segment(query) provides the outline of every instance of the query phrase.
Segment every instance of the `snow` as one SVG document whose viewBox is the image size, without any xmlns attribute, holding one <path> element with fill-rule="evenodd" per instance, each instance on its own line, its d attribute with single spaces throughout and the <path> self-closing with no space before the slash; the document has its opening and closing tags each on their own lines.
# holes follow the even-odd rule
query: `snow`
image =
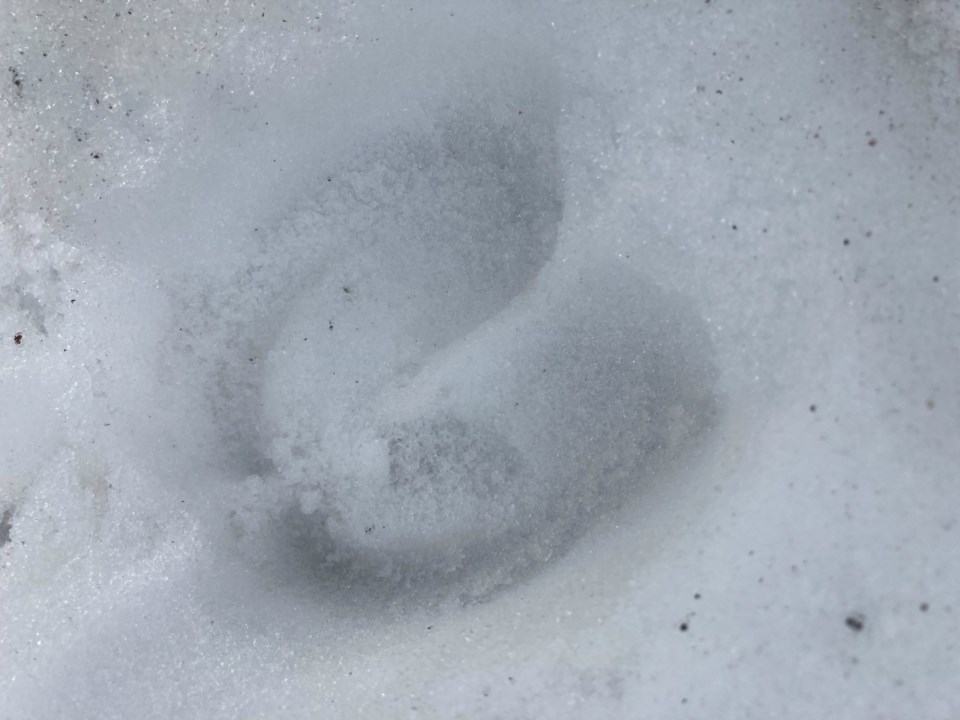
<svg viewBox="0 0 960 720">
<path fill-rule="evenodd" d="M 951 3 L 809 3 L 427 2 L 388 6 L 332 0 L 251 4 L 4 1 L 0 35 L 8 69 L 0 89 L 0 469 L 0 717 L 853 717 L 955 718 L 958 653 L 958 357 L 960 18 Z"/>
</svg>

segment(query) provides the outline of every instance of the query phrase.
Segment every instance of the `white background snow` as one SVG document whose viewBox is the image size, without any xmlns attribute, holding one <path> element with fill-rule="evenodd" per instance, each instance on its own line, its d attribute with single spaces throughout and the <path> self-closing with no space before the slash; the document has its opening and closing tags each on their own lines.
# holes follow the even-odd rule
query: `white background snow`
<svg viewBox="0 0 960 720">
<path fill-rule="evenodd" d="M 429 2 L 0 1 L 0 718 L 224 717 L 741 718 L 954 718 L 960 715 L 960 559 L 960 380 L 960 11 L 954 1 Z"/>
</svg>

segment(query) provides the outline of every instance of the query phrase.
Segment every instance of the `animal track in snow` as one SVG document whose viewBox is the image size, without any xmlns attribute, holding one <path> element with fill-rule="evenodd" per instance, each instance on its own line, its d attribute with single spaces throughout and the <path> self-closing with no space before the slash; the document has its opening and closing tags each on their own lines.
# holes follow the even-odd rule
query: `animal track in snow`
<svg viewBox="0 0 960 720">
<path fill-rule="evenodd" d="M 238 501 L 234 524 L 248 555 L 284 578 L 363 587 L 400 588 L 458 587 L 467 595 L 484 594 L 555 556 L 606 510 L 623 505 L 707 429 L 714 411 L 709 344 L 700 322 L 679 298 L 665 295 L 639 274 L 612 263 L 562 262 L 556 257 L 561 231 L 574 232 L 564 218 L 565 172 L 555 129 L 561 117 L 548 83 L 517 112 L 519 90 L 538 86 L 532 76 L 477 90 L 440 108 L 424 129 L 403 128 L 361 141 L 321 175 L 273 236 L 266 234 L 261 255 L 237 276 L 235 316 L 212 333 L 232 348 L 211 370 L 208 394 L 219 426 L 232 428 L 223 442 L 252 475 Z"/>
</svg>

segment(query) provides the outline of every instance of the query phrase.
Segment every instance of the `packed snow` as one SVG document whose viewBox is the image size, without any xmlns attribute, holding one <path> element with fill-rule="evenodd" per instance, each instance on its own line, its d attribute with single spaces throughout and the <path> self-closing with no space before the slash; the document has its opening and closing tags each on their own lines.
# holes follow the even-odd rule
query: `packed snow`
<svg viewBox="0 0 960 720">
<path fill-rule="evenodd" d="M 758 2 L 369 2 L 285 0 L 270 3 L 2 0 L 0 111 L 0 682 L 0 718 L 440 718 L 957 717 L 960 661 L 960 482 L 960 13 L 950 0 Z"/>
</svg>

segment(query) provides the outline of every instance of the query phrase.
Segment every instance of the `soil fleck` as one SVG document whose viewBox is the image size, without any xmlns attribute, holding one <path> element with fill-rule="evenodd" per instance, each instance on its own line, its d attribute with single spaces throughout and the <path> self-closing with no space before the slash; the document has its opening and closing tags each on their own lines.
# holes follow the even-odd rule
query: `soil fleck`
<svg viewBox="0 0 960 720">
<path fill-rule="evenodd" d="M 845 618 L 845 625 L 855 632 L 859 632 L 864 629 L 865 621 L 865 617 L 860 613 L 852 613 Z"/>
</svg>

